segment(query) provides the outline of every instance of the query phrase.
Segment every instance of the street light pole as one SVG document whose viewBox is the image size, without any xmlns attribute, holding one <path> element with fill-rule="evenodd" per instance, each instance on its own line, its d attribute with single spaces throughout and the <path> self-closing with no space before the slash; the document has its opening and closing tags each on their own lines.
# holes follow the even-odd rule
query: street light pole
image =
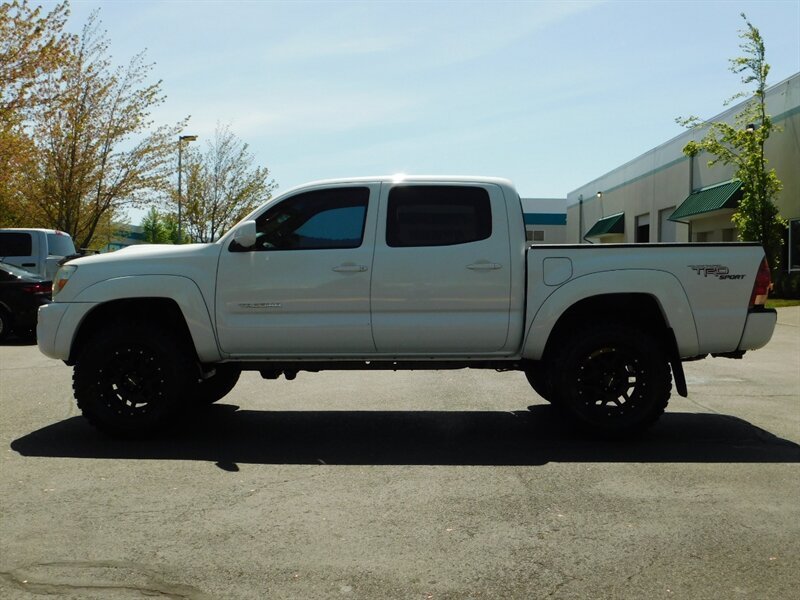
<svg viewBox="0 0 800 600">
<path fill-rule="evenodd" d="M 180 135 L 178 141 L 178 243 L 182 243 L 183 240 L 182 233 L 182 153 L 183 141 L 190 142 L 195 141 L 198 137 L 195 135 Z"/>
</svg>

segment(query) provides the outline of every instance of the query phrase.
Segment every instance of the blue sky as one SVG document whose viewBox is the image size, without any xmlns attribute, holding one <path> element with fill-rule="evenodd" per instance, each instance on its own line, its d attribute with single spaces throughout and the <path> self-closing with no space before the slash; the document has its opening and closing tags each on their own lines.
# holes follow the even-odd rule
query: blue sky
<svg viewBox="0 0 800 600">
<path fill-rule="evenodd" d="M 77 33 L 92 9 L 99 8 L 115 60 L 123 62 L 142 49 L 155 65 L 153 76 L 162 79 L 167 101 L 153 113 L 157 122 L 173 122 L 191 114 L 187 133 L 210 139 L 218 122 L 230 125 L 235 134 L 249 145 L 259 164 L 268 167 L 282 190 L 320 178 L 399 173 L 485 175 L 511 178 L 523 197 L 559 197 L 682 132 L 673 118 L 693 114 L 708 118 L 724 110 L 723 101 L 742 89 L 738 77 L 727 70 L 729 58 L 739 54 L 737 32 L 744 24 L 738 14 L 744 11 L 765 37 L 772 84 L 800 71 L 800 0 L 745 2 L 227 2 L 73 1 L 69 28 Z"/>
</svg>

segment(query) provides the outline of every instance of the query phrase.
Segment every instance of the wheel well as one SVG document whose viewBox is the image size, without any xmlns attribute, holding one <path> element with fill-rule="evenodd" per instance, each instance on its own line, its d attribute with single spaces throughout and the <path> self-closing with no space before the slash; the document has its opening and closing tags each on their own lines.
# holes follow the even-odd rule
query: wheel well
<svg viewBox="0 0 800 600">
<path fill-rule="evenodd" d="M 668 325 L 660 306 L 653 295 L 639 293 L 607 294 L 595 296 L 578 301 L 566 310 L 558 320 L 549 337 L 544 350 L 543 359 L 546 359 L 560 341 L 566 339 L 572 333 L 600 323 L 613 321 L 630 324 L 654 335 L 665 344 L 665 349 L 671 349 L 674 342 L 674 337 Z"/>
<path fill-rule="evenodd" d="M 113 327 L 115 323 L 123 322 L 128 323 L 139 320 L 154 324 L 166 330 L 172 330 L 175 336 L 185 340 L 193 350 L 194 346 L 189 329 L 181 309 L 174 300 L 167 298 L 132 298 L 111 301 L 101 304 L 93 309 L 83 320 L 72 344 L 67 364 L 72 365 L 82 350 L 87 341 L 96 333 L 107 327 Z"/>
</svg>

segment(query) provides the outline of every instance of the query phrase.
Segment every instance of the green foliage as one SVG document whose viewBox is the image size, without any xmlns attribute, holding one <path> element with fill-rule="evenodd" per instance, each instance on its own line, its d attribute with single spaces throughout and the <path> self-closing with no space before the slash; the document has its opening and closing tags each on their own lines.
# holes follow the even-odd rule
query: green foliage
<svg viewBox="0 0 800 600">
<path fill-rule="evenodd" d="M 179 242 L 177 217 L 174 215 L 160 212 L 154 207 L 152 207 L 142 220 L 141 225 L 143 229 L 144 240 L 148 243 L 169 244 L 187 243 L 191 241 L 189 237 L 184 233 L 183 242 Z"/>
<path fill-rule="evenodd" d="M 177 244 L 191 243 L 191 238 L 185 231 L 181 231 L 182 235 L 179 235 L 178 221 L 176 214 L 162 214 L 162 222 L 167 232 L 168 239 L 168 243 Z"/>
<path fill-rule="evenodd" d="M 783 187 L 774 169 L 768 169 L 764 149 L 765 144 L 770 135 L 781 131 L 773 123 L 766 111 L 765 97 L 769 67 L 765 60 L 765 45 L 758 29 L 752 25 L 742 12 L 746 27 L 738 33 L 741 40 L 740 48 L 745 55 L 730 60 L 730 70 L 741 76 L 742 83 L 746 85 L 755 84 L 755 89 L 748 92 L 742 92 L 730 99 L 728 103 L 742 96 L 752 97 L 735 117 L 733 125 L 723 122 L 706 122 L 696 117 L 676 119 L 679 123 L 690 128 L 705 130 L 705 135 L 698 141 L 691 141 L 682 149 L 685 155 L 692 157 L 704 151 L 712 156 L 708 163 L 710 167 L 719 163 L 734 166 L 737 179 L 742 181 L 743 196 L 732 219 L 742 241 L 758 241 L 763 245 L 772 270 L 777 271 L 780 260 L 786 221 L 780 217 L 774 201 Z"/>
<path fill-rule="evenodd" d="M 775 274 L 774 287 L 771 295 L 777 298 L 788 299 L 800 299 L 800 272 L 796 271 L 790 272 L 783 271 Z"/>
<path fill-rule="evenodd" d="M 155 207 L 152 207 L 142 220 L 141 225 L 143 232 L 144 242 L 156 244 L 169 243 L 169 232 L 159 212 Z"/>
</svg>

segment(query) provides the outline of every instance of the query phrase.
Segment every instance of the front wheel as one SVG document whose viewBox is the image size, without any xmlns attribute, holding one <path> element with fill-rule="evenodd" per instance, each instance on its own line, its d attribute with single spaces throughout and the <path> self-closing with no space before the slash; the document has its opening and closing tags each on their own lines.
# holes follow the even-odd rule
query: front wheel
<svg viewBox="0 0 800 600">
<path fill-rule="evenodd" d="M 659 339 L 648 332 L 623 324 L 610 324 L 575 332 L 560 345 L 552 364 L 557 365 L 553 378 L 561 405 L 585 427 L 592 431 L 609 436 L 622 436 L 642 431 L 656 421 L 664 411 L 670 397 L 671 377 L 667 358 Z"/>
<path fill-rule="evenodd" d="M 195 385 L 191 397 L 191 401 L 196 405 L 209 405 L 225 397 L 235 386 L 241 374 L 241 368 L 226 364 L 216 365 L 214 374 L 207 378 L 199 380 Z"/>
<path fill-rule="evenodd" d="M 552 392 L 551 380 L 548 365 L 541 361 L 529 361 L 524 368 L 524 373 L 529 384 L 540 397 L 548 402 L 553 403 L 555 398 Z"/>
<path fill-rule="evenodd" d="M 186 393 L 197 380 L 197 370 L 189 349 L 172 332 L 144 323 L 118 325 L 99 332 L 87 342 L 76 363 L 73 374 L 73 387 L 78 406 L 90 423 L 102 431 L 113 435 L 138 436 L 153 433 L 176 419 L 184 406 Z"/>
</svg>

